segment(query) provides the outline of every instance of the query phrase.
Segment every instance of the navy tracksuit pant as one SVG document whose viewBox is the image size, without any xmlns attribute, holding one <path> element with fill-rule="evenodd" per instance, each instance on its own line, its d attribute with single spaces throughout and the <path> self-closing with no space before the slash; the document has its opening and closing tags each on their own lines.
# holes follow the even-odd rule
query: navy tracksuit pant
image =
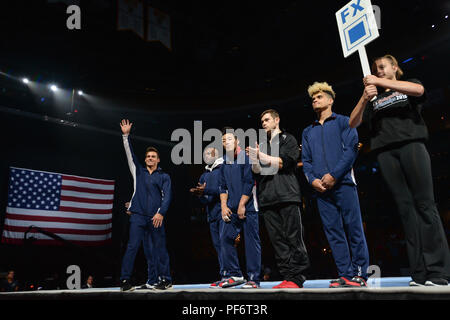
<svg viewBox="0 0 450 320">
<path fill-rule="evenodd" d="M 141 242 L 147 242 L 144 246 L 144 253 L 145 253 L 148 265 L 148 283 L 152 284 L 156 282 L 156 278 L 164 278 L 171 282 L 169 256 L 166 247 L 164 224 L 160 228 L 155 228 L 153 225 L 152 217 L 138 214 L 132 214 L 130 217 L 130 224 L 129 239 L 126 251 L 123 260 L 120 280 L 130 279 L 133 270 L 135 258 L 140 246 Z M 153 261 L 153 267 L 151 266 L 150 261 Z M 155 281 L 151 283 L 154 279 Z"/>
<path fill-rule="evenodd" d="M 221 250 L 220 237 L 220 228 L 222 219 L 216 219 L 218 220 L 210 221 L 209 224 L 211 237 L 213 245 L 217 253 L 219 266 L 219 271 L 221 276 L 223 277 L 224 273 Z"/>
<path fill-rule="evenodd" d="M 356 186 L 342 184 L 322 194 L 318 194 L 317 203 L 326 236 L 328 240 L 338 271 L 338 276 L 350 279 L 355 276 L 360 276 L 367 280 L 367 269 L 369 265 L 369 257 L 368 250 L 363 228 L 359 202 Z"/>
<path fill-rule="evenodd" d="M 245 243 L 245 252 L 248 281 L 260 282 L 261 262 L 261 247 L 259 233 L 259 221 L 258 212 L 252 211 L 254 212 L 246 212 L 246 219 L 239 219 L 237 213 L 232 213 L 230 222 L 224 222 L 221 218 L 220 231 L 221 255 L 222 256 L 223 272 L 222 277 L 227 278 L 232 276 L 243 277 L 239 262 L 238 253 L 236 247 L 234 247 L 235 239 L 242 229 Z"/>
</svg>

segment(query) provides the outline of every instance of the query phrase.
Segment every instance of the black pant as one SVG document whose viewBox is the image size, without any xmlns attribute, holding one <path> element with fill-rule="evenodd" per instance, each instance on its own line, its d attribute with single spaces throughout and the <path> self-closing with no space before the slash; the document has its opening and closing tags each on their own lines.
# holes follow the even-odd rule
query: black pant
<svg viewBox="0 0 450 320">
<path fill-rule="evenodd" d="M 303 273 L 309 266 L 309 260 L 303 238 L 303 234 L 300 209 L 299 204 L 295 203 L 286 203 L 268 207 L 260 208 L 260 211 L 263 215 L 265 222 L 266 228 L 274 250 L 278 268 L 280 273 L 285 280 L 294 282 L 301 287 L 306 279 Z"/>
<path fill-rule="evenodd" d="M 394 197 L 404 227 L 406 244 L 412 279 L 421 282 L 433 278 L 445 278 L 450 275 L 449 264 L 450 259 L 449 248 L 434 198 L 430 158 L 425 146 L 422 142 L 411 142 L 389 150 L 381 152 L 377 157 L 383 177 Z"/>
</svg>

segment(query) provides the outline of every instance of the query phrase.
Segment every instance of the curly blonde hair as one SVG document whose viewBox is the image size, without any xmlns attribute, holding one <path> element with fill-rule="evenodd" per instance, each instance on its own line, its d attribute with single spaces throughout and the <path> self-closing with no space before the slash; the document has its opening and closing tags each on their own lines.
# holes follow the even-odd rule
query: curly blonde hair
<svg viewBox="0 0 450 320">
<path fill-rule="evenodd" d="M 313 84 L 308 87 L 308 93 L 311 98 L 317 93 L 320 92 L 324 92 L 330 95 L 333 99 L 334 100 L 336 95 L 331 86 L 326 82 L 314 82 Z"/>
</svg>

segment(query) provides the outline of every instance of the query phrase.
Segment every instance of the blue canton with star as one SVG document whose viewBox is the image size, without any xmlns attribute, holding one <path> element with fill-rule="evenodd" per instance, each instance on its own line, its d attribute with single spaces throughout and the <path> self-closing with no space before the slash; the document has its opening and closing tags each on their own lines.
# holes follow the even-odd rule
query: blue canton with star
<svg viewBox="0 0 450 320">
<path fill-rule="evenodd" d="M 8 195 L 8 207 L 15 208 L 30 209 L 59 211 L 62 180 L 61 174 L 49 173 L 23 169 L 11 168 Z"/>
</svg>

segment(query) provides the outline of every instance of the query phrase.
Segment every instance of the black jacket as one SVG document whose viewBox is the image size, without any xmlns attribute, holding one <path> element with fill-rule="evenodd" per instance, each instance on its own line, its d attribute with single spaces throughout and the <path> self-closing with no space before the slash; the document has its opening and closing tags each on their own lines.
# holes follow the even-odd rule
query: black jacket
<svg viewBox="0 0 450 320">
<path fill-rule="evenodd" d="M 272 156 L 277 156 L 275 149 L 278 144 L 279 148 L 278 156 L 283 160 L 283 167 L 276 172 L 268 175 L 262 172 L 258 175 L 257 192 L 260 207 L 262 208 L 282 203 L 292 202 L 301 203 L 301 198 L 300 187 L 295 173 L 300 154 L 299 150 L 299 146 L 294 136 L 286 132 L 282 131 L 276 136 L 275 136 L 270 144 L 262 142 L 260 142 L 260 150 Z"/>
</svg>

